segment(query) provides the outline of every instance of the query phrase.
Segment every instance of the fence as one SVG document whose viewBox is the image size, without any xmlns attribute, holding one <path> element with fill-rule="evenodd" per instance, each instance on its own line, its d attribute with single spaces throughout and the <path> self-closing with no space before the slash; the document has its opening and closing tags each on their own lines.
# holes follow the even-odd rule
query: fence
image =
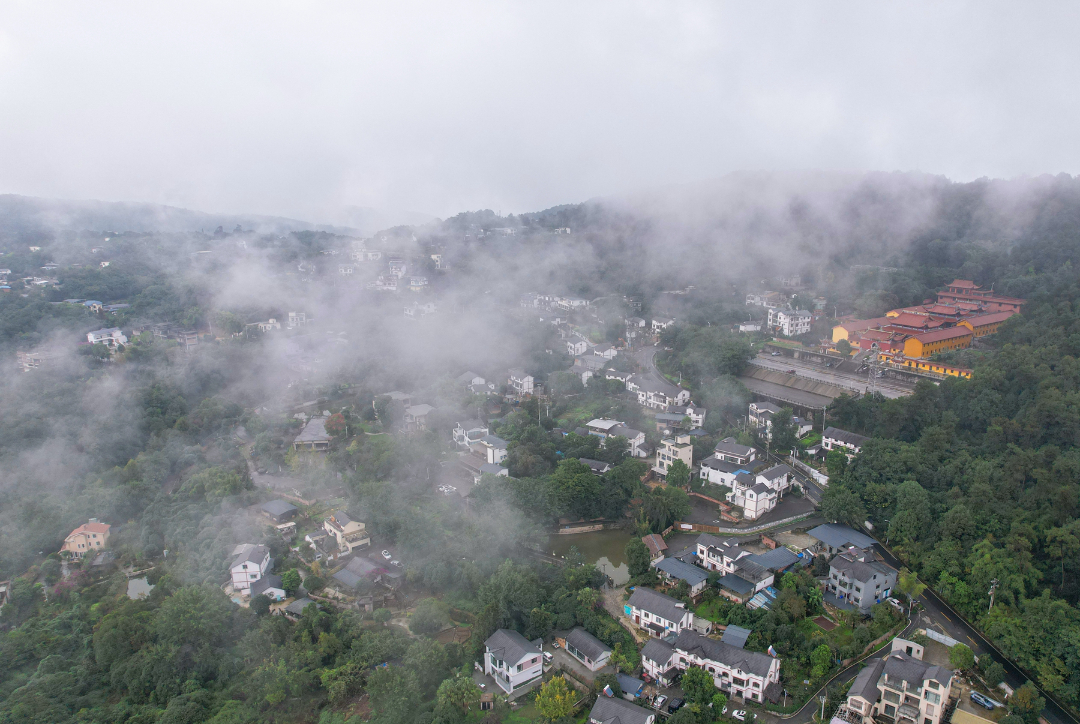
<svg viewBox="0 0 1080 724">
<path fill-rule="evenodd" d="M 937 632 L 928 628 L 925 631 L 925 635 L 932 640 L 936 641 L 950 648 L 961 642 L 946 635 Z"/>
<path fill-rule="evenodd" d="M 823 487 L 827 487 L 829 483 L 829 477 L 812 467 L 794 458 L 792 461 L 796 469 L 797 469 L 811 476 L 817 484 Z"/>
</svg>

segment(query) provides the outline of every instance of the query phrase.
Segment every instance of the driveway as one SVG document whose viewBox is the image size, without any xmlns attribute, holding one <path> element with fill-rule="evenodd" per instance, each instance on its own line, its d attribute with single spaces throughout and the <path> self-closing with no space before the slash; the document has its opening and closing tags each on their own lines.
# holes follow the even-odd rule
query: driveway
<svg viewBox="0 0 1080 724">
<path fill-rule="evenodd" d="M 623 596 L 626 590 L 626 585 L 604 589 L 602 593 L 603 607 L 630 632 L 638 643 L 642 643 L 648 641 L 650 637 L 636 625 L 625 613 Z"/>
</svg>

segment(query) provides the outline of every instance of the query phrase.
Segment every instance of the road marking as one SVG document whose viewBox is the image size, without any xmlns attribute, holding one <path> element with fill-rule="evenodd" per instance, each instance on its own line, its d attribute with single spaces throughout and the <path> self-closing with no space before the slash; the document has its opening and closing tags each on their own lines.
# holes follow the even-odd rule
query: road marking
<svg viewBox="0 0 1080 724">
<path fill-rule="evenodd" d="M 967 637 L 970 642 L 971 642 L 972 646 L 977 646 L 977 645 L 973 638 L 969 636 Z"/>
<path fill-rule="evenodd" d="M 941 616 L 947 620 L 951 623 L 951 619 L 945 614 L 942 612 L 940 612 Z"/>
</svg>

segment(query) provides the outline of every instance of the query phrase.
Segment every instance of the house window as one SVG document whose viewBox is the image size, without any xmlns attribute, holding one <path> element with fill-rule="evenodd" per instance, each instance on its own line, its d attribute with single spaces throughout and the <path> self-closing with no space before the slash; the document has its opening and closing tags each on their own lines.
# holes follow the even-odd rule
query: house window
<svg viewBox="0 0 1080 724">
<path fill-rule="evenodd" d="M 928 687 L 931 689 L 937 690 L 939 687 L 939 683 L 934 680 L 930 680 L 928 683 Z"/>
<path fill-rule="evenodd" d="M 885 715 L 889 717 L 895 717 L 896 711 L 896 707 L 891 705 L 887 704 L 884 708 Z"/>
<path fill-rule="evenodd" d="M 932 704 L 939 704 L 941 699 L 939 694 L 927 691 L 925 693 L 925 697 L 928 702 Z"/>
</svg>

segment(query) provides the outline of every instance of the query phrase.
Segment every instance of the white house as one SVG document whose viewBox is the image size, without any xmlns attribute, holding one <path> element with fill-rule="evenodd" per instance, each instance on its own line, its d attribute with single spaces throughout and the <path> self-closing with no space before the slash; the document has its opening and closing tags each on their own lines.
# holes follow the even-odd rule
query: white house
<svg viewBox="0 0 1080 724">
<path fill-rule="evenodd" d="M 772 309 L 778 307 L 782 302 L 784 298 L 780 293 L 773 291 L 766 291 L 758 293 L 750 293 L 746 295 L 746 305 L 751 306 L 759 306 Z"/>
<path fill-rule="evenodd" d="M 810 312 L 806 310 L 774 309 L 769 310 L 768 324 L 770 328 L 776 329 L 785 336 L 795 336 L 810 332 L 812 317 Z"/>
<path fill-rule="evenodd" d="M 508 385 L 518 395 L 534 394 L 534 376 L 527 374 L 523 369 L 515 368 L 508 371 Z"/>
<path fill-rule="evenodd" d="M 571 356 L 575 357 L 584 354 L 588 349 L 588 345 L 587 341 L 581 338 L 574 338 L 567 341 L 567 353 Z"/>
<path fill-rule="evenodd" d="M 275 601 L 281 601 L 285 599 L 286 595 L 285 589 L 283 588 L 281 576 L 273 574 L 267 574 L 251 584 L 249 590 L 249 596 L 264 595 Z"/>
<path fill-rule="evenodd" d="M 670 632 L 677 633 L 683 629 L 692 627 L 694 622 L 694 613 L 687 609 L 684 603 L 670 596 L 639 585 L 624 606 L 624 610 L 634 623 L 656 637 L 661 637 Z"/>
<path fill-rule="evenodd" d="M 943 667 L 923 663 L 920 656 L 913 656 L 898 648 L 906 646 L 914 651 L 916 647 L 902 639 L 894 639 L 892 652 L 880 659 L 873 660 L 859 672 L 848 691 L 847 698 L 832 718 L 831 724 L 871 724 L 881 719 L 894 721 L 898 724 L 939 724 L 948 710 L 954 672 Z"/>
<path fill-rule="evenodd" d="M 658 333 L 674 324 L 677 321 L 673 318 L 654 318 L 651 324 L 651 328 L 654 333 Z"/>
<path fill-rule="evenodd" d="M 848 456 L 849 460 L 859 453 L 864 443 L 870 438 L 833 427 L 828 427 L 823 434 L 822 446 L 826 451 L 839 450 L 843 451 Z"/>
<path fill-rule="evenodd" d="M 485 641 L 484 672 L 493 678 L 501 689 L 509 694 L 540 679 L 543 675 L 541 640 L 530 642 L 516 631 L 508 629 L 498 629 Z"/>
<path fill-rule="evenodd" d="M 287 328 L 292 329 L 308 325 L 308 321 L 305 313 L 301 312 L 289 312 L 288 315 Z"/>
<path fill-rule="evenodd" d="M 87 339 L 90 344 L 104 344 L 111 349 L 115 349 L 118 345 L 127 345 L 128 339 L 119 328 L 110 328 L 93 331 L 87 334 Z"/>
<path fill-rule="evenodd" d="M 715 686 L 728 697 L 736 696 L 748 701 L 762 703 L 766 698 L 777 702 L 782 690 L 779 683 L 781 659 L 763 653 L 748 651 L 738 646 L 705 637 L 693 630 L 682 630 L 672 646 L 672 657 L 661 664 L 665 670 L 673 668 L 683 671 L 691 667 L 702 668 L 712 675 Z"/>
<path fill-rule="evenodd" d="M 487 424 L 478 420 L 473 419 L 456 422 L 453 434 L 454 442 L 461 447 L 467 448 L 490 434 L 489 428 Z"/>
<path fill-rule="evenodd" d="M 505 460 L 508 454 L 507 448 L 508 444 L 506 440 L 494 435 L 488 435 L 480 439 L 479 444 L 483 446 L 486 457 L 489 464 L 500 464 Z"/>
<path fill-rule="evenodd" d="M 657 378 L 652 375 L 642 375 L 636 374 L 630 376 L 625 383 L 628 390 L 637 394 L 639 404 L 652 409 L 666 409 L 670 406 L 679 406 L 686 405 L 690 399 L 690 392 L 671 383 Z"/>
<path fill-rule="evenodd" d="M 241 544 L 234 548 L 233 553 L 235 558 L 230 568 L 233 589 L 240 591 L 248 591 L 252 583 L 259 580 L 271 568 L 272 562 L 269 548 L 263 545 Z"/>
<path fill-rule="evenodd" d="M 607 665 L 611 655 L 612 649 L 581 627 L 575 627 L 565 638 L 565 645 L 567 653 L 579 660 L 589 670 L 595 672 Z"/>
<path fill-rule="evenodd" d="M 699 565 L 707 569 L 723 574 L 719 582 L 722 594 L 740 601 L 752 594 L 773 584 L 775 579 L 773 572 L 753 559 L 754 555 L 739 546 L 739 541 L 735 538 L 722 539 L 704 532 L 697 538 L 696 549 Z"/>
<path fill-rule="evenodd" d="M 719 459 L 738 464 L 744 466 L 756 459 L 756 450 L 752 447 L 740 444 L 733 437 L 729 437 L 722 440 L 714 446 L 714 455 Z"/>
<path fill-rule="evenodd" d="M 734 489 L 736 476 L 740 474 L 750 475 L 750 465 L 745 466 L 727 461 L 713 454 L 700 462 L 699 478 L 708 482 Z"/>
<path fill-rule="evenodd" d="M 669 405 L 667 412 L 671 414 L 681 415 L 690 418 L 690 429 L 697 429 L 702 427 L 707 411 L 706 409 L 691 402 L 685 405 Z"/>
<path fill-rule="evenodd" d="M 617 356 L 619 350 L 612 345 L 607 343 L 602 344 L 599 344 L 593 347 L 592 352 L 595 355 L 601 357 L 605 360 L 610 360 Z"/>
</svg>

